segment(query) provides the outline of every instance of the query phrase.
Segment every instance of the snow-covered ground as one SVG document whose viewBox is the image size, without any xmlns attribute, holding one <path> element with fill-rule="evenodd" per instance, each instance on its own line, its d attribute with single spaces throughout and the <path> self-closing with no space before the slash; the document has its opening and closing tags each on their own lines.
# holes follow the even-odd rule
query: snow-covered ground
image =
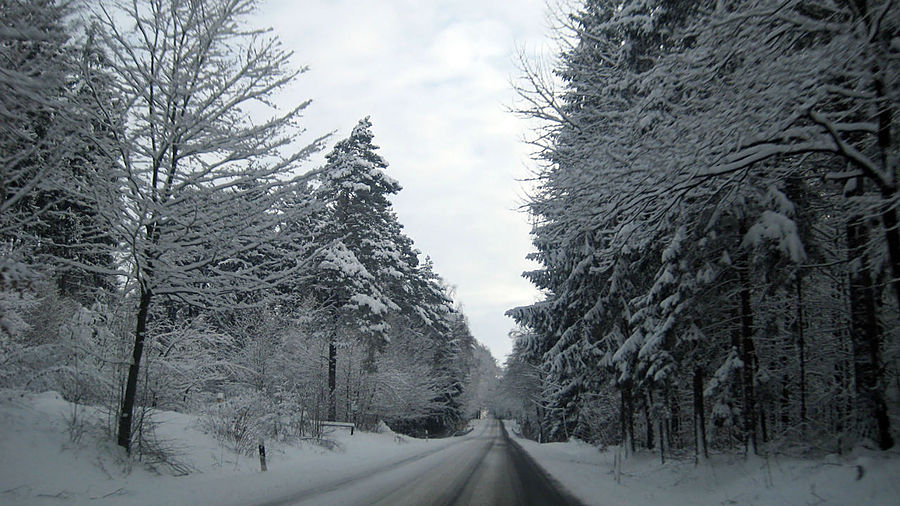
<svg viewBox="0 0 900 506">
<path fill-rule="evenodd" d="M 454 443 L 454 439 L 425 441 L 383 433 L 356 432 L 354 436 L 339 428 L 329 436 L 339 447 L 332 451 L 310 443 L 297 446 L 276 446 L 271 442 L 267 448 L 269 471 L 261 474 L 257 457 L 240 456 L 221 447 L 212 437 L 204 433 L 197 417 L 173 412 L 157 412 L 158 434 L 177 448 L 180 460 L 195 471 L 186 477 L 154 472 L 137 463 L 125 473 L 123 456 L 102 430 L 90 424 L 76 444 L 69 433 L 73 405 L 52 392 L 37 394 L 0 389 L 0 504 L 253 504 L 286 497 L 293 492 L 362 475 Z M 639 454 L 616 464 L 615 449 L 603 451 L 582 442 L 542 444 L 516 437 L 515 425 L 507 421 L 511 436 L 561 484 L 587 504 L 656 504 L 679 505 L 727 504 L 795 504 L 900 505 L 900 453 L 857 450 L 853 455 L 812 460 L 777 457 L 747 461 L 737 456 L 714 455 L 709 463 L 696 467 L 689 461 L 671 461 L 662 466 L 654 454 Z M 91 408 L 79 407 L 81 418 L 102 423 L 103 416 Z"/>
<path fill-rule="evenodd" d="M 68 429 L 73 406 L 54 392 L 39 394 L 0 390 L 0 504 L 28 505 L 33 504 L 172 504 L 253 504 L 281 498 L 293 491 L 346 478 L 451 444 L 453 440 L 417 440 L 386 432 L 377 434 L 358 431 L 352 436 L 345 429 L 337 429 L 327 437 L 338 443 L 335 451 L 311 443 L 294 446 L 276 446 L 271 442 L 267 448 L 268 473 L 260 473 L 258 458 L 238 455 L 223 448 L 201 429 L 197 417 L 173 412 L 158 412 L 154 418 L 160 423 L 158 434 L 178 449 L 179 459 L 195 471 L 187 476 L 173 476 L 168 472 L 156 473 L 136 463 L 130 473 L 126 473 L 120 451 L 98 428 L 88 428 L 77 443 L 72 442 Z M 79 407 L 84 418 L 102 420 L 102 416 L 91 408 Z"/>
<path fill-rule="evenodd" d="M 656 454 L 644 453 L 622 460 L 617 470 L 616 447 L 602 452 L 596 447 L 579 441 L 541 444 L 517 436 L 514 422 L 506 421 L 509 432 L 516 440 L 554 479 L 587 504 L 622 505 L 630 504 L 701 505 L 737 504 L 742 505 L 900 505 L 900 453 L 858 450 L 852 455 L 840 457 L 832 455 L 820 460 L 807 460 L 782 457 L 760 458 L 748 461 L 739 456 L 713 455 L 708 463 L 698 467 L 691 461 L 670 461 L 663 466 Z"/>
</svg>

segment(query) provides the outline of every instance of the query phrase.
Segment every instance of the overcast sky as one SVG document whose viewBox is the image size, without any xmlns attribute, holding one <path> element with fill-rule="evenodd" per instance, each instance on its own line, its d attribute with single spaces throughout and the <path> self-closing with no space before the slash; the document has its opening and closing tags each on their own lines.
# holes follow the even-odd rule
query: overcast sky
<svg viewBox="0 0 900 506">
<path fill-rule="evenodd" d="M 272 27 L 287 47 L 295 52 L 294 64 L 310 66 L 286 102 L 313 99 L 303 124 L 314 134 L 337 131 L 330 144 L 347 135 L 360 118 L 371 116 L 376 144 L 390 165 L 387 172 L 405 187 L 392 201 L 400 220 L 418 248 L 433 258 L 437 272 L 456 289 L 455 299 L 462 304 L 475 337 L 489 348 L 501 364 L 512 347 L 508 334 L 514 323 L 502 313 L 512 307 L 533 302 L 538 293 L 520 274 L 531 267 L 524 257 L 530 249 L 528 218 L 516 209 L 522 202 L 524 187 L 517 180 L 529 176 L 529 148 L 521 142 L 526 126 L 523 120 L 506 111 L 516 100 L 510 82 L 519 75 L 516 63 L 517 48 L 537 53 L 547 46 L 546 0 L 377 0 L 263 0 L 258 17 L 261 25 Z"/>
</svg>

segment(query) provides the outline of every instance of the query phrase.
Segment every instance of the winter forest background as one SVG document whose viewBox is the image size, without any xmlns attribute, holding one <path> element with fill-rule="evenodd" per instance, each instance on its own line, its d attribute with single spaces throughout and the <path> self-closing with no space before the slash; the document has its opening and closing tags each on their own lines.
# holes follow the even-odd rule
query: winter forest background
<svg viewBox="0 0 900 506">
<path fill-rule="evenodd" d="M 378 155 L 369 120 L 363 119 L 328 153 L 325 166 L 311 170 L 305 159 L 324 145 L 325 137 L 297 147 L 305 102 L 285 111 L 270 107 L 273 96 L 303 73 L 287 64 L 290 56 L 271 33 L 242 23 L 256 6 L 249 0 L 107 2 L 86 7 L 50 0 L 4 2 L 2 14 L 2 215 L 0 382 L 5 387 L 60 391 L 67 400 L 108 407 L 109 430 L 121 446 L 153 454 L 151 408 L 208 413 L 208 426 L 236 446 L 255 450 L 258 440 L 316 437 L 322 420 L 342 420 L 370 429 L 381 419 L 412 434 L 450 434 L 485 403 L 477 398 L 480 375 L 496 376 L 496 366 L 487 349 L 475 343 L 462 312 L 452 304 L 450 289 L 404 233 L 388 199 L 402 188 L 384 172 L 388 163 Z"/>
<path fill-rule="evenodd" d="M 702 460 L 710 449 L 841 452 L 864 440 L 884 450 L 894 445 L 900 383 L 897 339 L 900 286 L 900 231 L 897 227 L 898 144 L 895 116 L 900 90 L 900 9 L 894 1 L 848 0 L 709 1 L 645 0 L 613 2 L 587 0 L 559 17 L 562 51 L 556 68 L 528 65 L 519 91 L 526 102 L 520 113 L 543 124 L 532 139 L 541 164 L 534 175 L 538 185 L 528 201 L 539 268 L 525 275 L 547 295 L 542 301 L 509 312 L 523 326 L 503 379 L 504 389 L 520 393 L 513 407 L 534 438 L 551 441 L 577 436 L 588 441 L 654 448 L 661 454 L 693 452 Z"/>
<path fill-rule="evenodd" d="M 900 231 L 897 227 L 898 143 L 894 123 L 900 63 L 900 9 L 890 0 L 781 0 L 777 1 L 587 0 L 557 10 L 558 60 L 548 65 L 522 58 L 519 114 L 534 123 L 535 175 L 527 201 L 538 269 L 525 274 L 545 298 L 508 312 L 518 322 L 513 353 L 502 370 L 472 335 L 448 285 L 403 231 L 389 199 L 402 189 L 387 173 L 366 117 L 332 147 L 319 168 L 307 160 L 333 140 L 324 135 L 303 146 L 305 101 L 287 110 L 273 108 L 274 96 L 303 75 L 272 33 L 245 23 L 257 3 L 252 0 L 147 0 L 82 4 L 48 0 L 11 0 L 0 9 L 0 388 L 59 391 L 67 400 L 106 408 L 109 438 L 147 459 L 166 459 L 154 433 L 153 409 L 198 413 L 222 440 L 248 453 L 260 442 L 319 437 L 322 420 L 345 421 L 372 429 L 381 421 L 412 435 L 451 435 L 484 408 L 517 421 L 527 435 L 542 442 L 570 439 L 705 458 L 709 451 L 840 452 L 867 441 L 884 450 L 894 446 L 900 391 L 897 317 L 900 310 Z"/>
</svg>

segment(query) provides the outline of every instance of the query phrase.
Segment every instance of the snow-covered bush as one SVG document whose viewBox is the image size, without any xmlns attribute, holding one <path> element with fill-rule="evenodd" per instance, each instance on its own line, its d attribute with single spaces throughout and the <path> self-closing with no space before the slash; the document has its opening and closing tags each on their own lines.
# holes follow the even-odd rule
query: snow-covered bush
<svg viewBox="0 0 900 506">
<path fill-rule="evenodd" d="M 195 385 L 203 392 L 197 399 L 203 404 L 204 426 L 218 438 L 236 451 L 248 453 L 254 451 L 259 441 L 273 440 L 288 441 L 303 437 L 319 436 L 316 422 L 325 418 L 326 365 L 322 357 L 328 345 L 319 329 L 318 314 L 307 304 L 301 303 L 290 310 L 272 308 L 242 311 L 227 318 L 228 323 L 220 325 L 218 345 L 208 347 L 208 351 L 217 353 L 215 360 L 206 364 L 185 365 L 184 370 L 193 372 L 198 380 Z M 224 402 L 214 403 L 220 392 L 224 397 Z M 215 375 L 203 374 L 204 369 L 215 371 Z M 223 347 L 220 342 L 227 339 L 228 345 Z"/>
<path fill-rule="evenodd" d="M 143 402 L 156 408 L 180 411 L 190 411 L 209 400 L 211 392 L 233 375 L 235 346 L 232 336 L 218 331 L 207 324 L 203 316 L 186 321 L 179 321 L 166 325 L 164 330 L 155 325 L 148 334 L 145 373 L 146 379 L 143 383 Z"/>
<path fill-rule="evenodd" d="M 234 452 L 250 455 L 257 450 L 257 446 L 260 442 L 271 438 L 273 432 L 271 429 L 276 415 L 266 411 L 268 401 L 257 395 L 251 395 L 229 400 L 208 408 L 204 411 L 203 428 L 215 436 L 218 441 Z"/>
<path fill-rule="evenodd" d="M 0 375 L 0 385 L 39 391 L 51 390 L 60 392 L 66 400 L 82 403 L 105 403 L 111 401 L 116 381 L 116 369 L 119 362 L 117 340 L 110 327 L 111 314 L 108 309 L 98 303 L 87 309 L 71 299 L 60 297 L 50 283 L 33 284 L 34 292 L 5 292 L 1 299 L 14 306 L 8 317 L 18 323 L 7 328 L 17 329 L 5 338 L 0 349 L 4 366 Z"/>
</svg>

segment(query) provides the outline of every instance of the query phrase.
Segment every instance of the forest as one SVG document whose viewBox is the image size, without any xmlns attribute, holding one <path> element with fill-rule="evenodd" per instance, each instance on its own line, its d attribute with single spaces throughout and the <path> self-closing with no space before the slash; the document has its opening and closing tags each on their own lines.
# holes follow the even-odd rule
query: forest
<svg viewBox="0 0 900 506">
<path fill-rule="evenodd" d="M 200 414 L 205 429 L 237 451 L 251 453 L 266 442 L 318 438 L 324 421 L 348 422 L 369 430 L 382 421 L 413 436 L 454 434 L 484 404 L 482 379 L 495 377 L 497 367 L 486 348 L 476 342 L 450 288 L 404 231 L 389 200 L 402 186 L 387 174 L 388 162 L 378 154 L 369 117 L 361 119 L 340 141 L 324 134 L 304 143 L 303 114 L 308 101 L 276 109 L 274 97 L 305 74 L 272 32 L 247 24 L 258 3 L 253 0 L 153 0 L 83 3 L 49 0 L 11 0 L 0 9 L 0 387 L 40 392 L 54 390 L 73 403 L 103 407 L 109 439 L 146 461 L 166 460 L 165 444 L 154 438 L 155 409 Z M 334 144 L 319 167 L 308 160 L 328 144 Z M 82 423 L 73 411 L 68 427 Z"/>
<path fill-rule="evenodd" d="M 895 116 L 900 99 L 900 9 L 893 0 L 571 0 L 552 9 L 556 55 L 545 61 L 520 53 L 514 112 L 528 126 L 533 159 L 522 210 L 530 223 L 534 269 L 523 274 L 541 293 L 535 302 L 511 309 L 513 350 L 502 369 L 473 335 L 452 288 L 406 232 L 390 202 L 402 189 L 377 148 L 371 116 L 347 126 L 348 136 L 320 133 L 304 119 L 311 100 L 284 106 L 279 99 L 308 72 L 272 31 L 252 25 L 257 0 L 11 0 L 0 3 L 0 388 L 7 392 L 56 392 L 73 405 L 102 409 L 104 437 L 144 462 L 166 464 L 171 450 L 156 434 L 155 414 L 164 410 L 197 416 L 204 429 L 237 453 L 263 453 L 264 444 L 320 439 L 328 422 L 426 437 L 454 435 L 487 408 L 539 443 L 578 440 L 624 453 L 657 452 L 661 460 L 707 461 L 711 453 L 805 457 L 894 448 L 900 424 L 900 156 Z M 76 440 L 85 420 L 77 409 L 67 414 L 66 428 Z"/>
<path fill-rule="evenodd" d="M 900 8 L 891 0 L 639 0 L 619 1 L 583 0 L 557 14 L 558 61 L 546 65 L 523 57 L 519 114 L 540 125 L 530 139 L 539 164 L 533 175 L 535 186 L 524 206 L 532 219 L 535 269 L 524 274 L 544 294 L 540 301 L 508 311 L 520 325 L 501 385 L 503 412 L 518 419 L 531 438 L 556 442 L 574 437 L 597 444 L 652 449 L 662 457 L 685 456 L 704 461 L 712 450 L 755 454 L 785 452 L 799 456 L 846 452 L 857 445 L 886 450 L 895 444 L 900 392 L 898 325 L 900 286 L 900 231 L 898 227 L 898 138 L 895 120 L 900 97 Z"/>
</svg>

